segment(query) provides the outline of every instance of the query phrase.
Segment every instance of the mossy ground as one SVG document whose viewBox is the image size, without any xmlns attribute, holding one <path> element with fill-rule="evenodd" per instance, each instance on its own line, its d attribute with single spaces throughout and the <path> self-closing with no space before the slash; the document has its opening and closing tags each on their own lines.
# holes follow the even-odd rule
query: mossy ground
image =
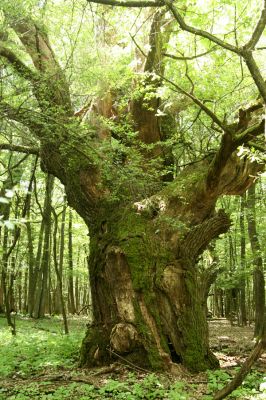
<svg viewBox="0 0 266 400">
<path fill-rule="evenodd" d="M 70 334 L 67 338 L 63 333 L 62 321 L 59 317 L 48 318 L 38 321 L 22 317 L 17 317 L 17 337 L 12 337 L 4 317 L 0 315 L 0 400 L 12 399 L 21 400 L 46 400 L 51 399 L 55 400 L 74 399 L 85 400 L 89 399 L 146 400 L 181 400 L 212 399 L 212 394 L 227 382 L 235 371 L 235 367 L 229 365 L 225 366 L 225 359 L 229 361 L 233 358 L 227 355 L 229 351 L 237 353 L 237 346 L 232 349 L 221 349 L 219 356 L 224 365 L 224 369 L 197 374 L 189 374 L 181 366 L 177 366 L 175 377 L 165 374 L 156 374 L 138 370 L 132 366 L 124 366 L 122 360 L 110 367 L 86 370 L 78 368 L 78 360 L 81 341 L 85 333 L 87 318 L 81 317 L 70 317 Z M 263 393 L 263 381 L 266 388 L 266 378 L 262 371 L 265 360 L 262 358 L 254 370 L 246 379 L 244 384 L 228 399 L 266 400 L 266 389 Z M 228 336 L 234 335 L 235 341 L 243 342 L 243 328 L 234 327 L 234 329 L 228 327 Z M 218 340 L 217 335 L 211 338 L 216 347 Z M 241 357 L 236 353 L 233 357 L 235 363 Z M 246 328 L 245 335 L 249 332 L 252 337 L 252 328 Z M 261 384 L 261 391 L 257 390 Z"/>
</svg>

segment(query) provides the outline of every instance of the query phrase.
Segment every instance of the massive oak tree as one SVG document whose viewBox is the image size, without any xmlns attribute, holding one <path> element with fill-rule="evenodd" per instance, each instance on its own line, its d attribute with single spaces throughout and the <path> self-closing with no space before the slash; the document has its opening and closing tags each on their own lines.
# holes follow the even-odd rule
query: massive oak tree
<svg viewBox="0 0 266 400">
<path fill-rule="evenodd" d="M 175 4 L 168 0 L 153 2 L 104 0 L 96 2 L 108 5 L 135 7 L 158 7 L 150 24 L 149 45 L 147 53 L 138 48 L 143 60 L 143 80 L 135 79 L 131 86 L 139 88 L 138 95 L 128 99 L 128 106 L 117 110 L 115 106 L 117 93 L 107 93 L 105 97 L 77 112 L 73 104 L 69 82 L 52 47 L 45 27 L 31 16 L 15 12 L 5 1 L 2 9 L 4 21 L 20 41 L 0 41 L 0 57 L 9 74 L 21 81 L 30 98 L 27 105 L 15 103 L 2 93 L 0 104 L 0 115 L 3 120 L 12 121 L 29 132 L 35 140 L 36 146 L 17 145 L 2 143 L 0 148 L 39 154 L 43 170 L 57 177 L 64 184 L 68 201 L 86 222 L 90 233 L 89 273 L 92 297 L 93 321 L 88 329 L 82 345 L 81 362 L 87 365 L 98 365 L 118 356 L 139 365 L 171 370 L 174 361 L 181 362 L 191 370 L 198 371 L 217 366 L 217 361 L 209 348 L 206 315 L 206 302 L 209 289 L 218 271 L 202 271 L 197 266 L 199 258 L 210 242 L 229 229 L 231 220 L 224 210 L 216 210 L 217 200 L 224 195 L 242 195 L 252 184 L 264 166 L 248 156 L 238 158 L 237 148 L 242 145 L 264 151 L 260 138 L 264 132 L 263 106 L 266 100 L 266 84 L 253 55 L 266 23 L 265 3 L 257 22 L 246 43 L 234 45 L 206 31 L 187 23 Z M 236 122 L 229 124 L 220 118 L 206 102 L 185 90 L 167 76 L 163 57 L 167 55 L 167 46 L 172 30 L 177 28 L 208 41 L 217 48 L 233 54 L 244 60 L 260 96 L 253 104 L 240 108 Z M 164 173 L 166 167 L 172 171 L 175 162 L 170 150 L 163 145 L 164 138 L 171 138 L 173 126 L 158 115 L 158 98 L 152 94 L 148 97 L 144 95 L 157 89 L 163 82 L 186 98 L 213 121 L 213 129 L 220 134 L 219 144 L 209 154 L 174 173 Z M 113 126 L 127 119 L 137 134 L 124 137 L 114 129 L 100 125 L 101 118 L 111 121 Z M 84 113 L 89 113 L 88 124 L 93 127 L 93 133 L 88 133 L 81 122 Z M 170 18 L 171 29 L 160 31 L 165 18 Z M 172 61 L 187 58 L 171 55 Z M 113 151 L 112 147 L 113 139 L 118 147 Z M 126 151 L 121 151 L 120 143 Z"/>
</svg>

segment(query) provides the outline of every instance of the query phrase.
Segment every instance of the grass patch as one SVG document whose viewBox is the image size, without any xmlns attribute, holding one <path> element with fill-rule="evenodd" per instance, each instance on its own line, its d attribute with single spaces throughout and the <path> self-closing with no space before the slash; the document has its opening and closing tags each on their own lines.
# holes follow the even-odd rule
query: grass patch
<svg viewBox="0 0 266 400">
<path fill-rule="evenodd" d="M 24 318 L 17 318 L 16 322 L 17 334 L 15 337 L 11 335 L 9 327 L 7 327 L 5 319 L 0 317 L 0 377 L 20 376 L 25 378 L 31 375 L 45 371 L 58 369 L 60 367 L 69 368 L 73 367 L 78 358 L 79 354 L 80 345 L 85 332 L 85 324 L 84 320 L 72 320 L 70 324 L 70 334 L 67 336 L 62 333 L 62 321 L 58 318 L 47 318 L 36 321 Z"/>
</svg>

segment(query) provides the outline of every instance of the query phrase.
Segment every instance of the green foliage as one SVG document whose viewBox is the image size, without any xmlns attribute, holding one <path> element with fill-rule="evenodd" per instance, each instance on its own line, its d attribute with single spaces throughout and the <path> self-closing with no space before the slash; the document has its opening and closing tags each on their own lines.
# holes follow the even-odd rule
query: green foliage
<svg viewBox="0 0 266 400">
<path fill-rule="evenodd" d="M 38 399 L 46 400 L 51 399 L 55 400 L 68 399 L 80 399 L 85 400 L 92 399 L 103 400 L 107 399 L 122 400 L 161 400 L 165 399 L 172 400 L 189 400 L 190 396 L 186 391 L 186 386 L 181 382 L 177 382 L 173 384 L 162 383 L 161 379 L 157 376 L 153 374 L 148 375 L 141 379 L 131 373 L 122 381 L 112 379 L 108 379 L 100 388 L 90 384 L 71 383 L 57 387 L 50 381 L 43 381 L 40 383 L 32 383 L 26 386 L 15 386 L 9 399 L 23 400 Z M 6 395 L 0 392 L 0 400 L 4 399 Z"/>
<path fill-rule="evenodd" d="M 58 319 L 46 319 L 33 323 L 29 324 L 30 321 L 18 319 L 16 323 L 17 327 L 17 336 L 13 337 L 6 326 L 6 322 L 4 318 L 0 317 L 0 340 L 1 344 L 0 351 L 0 376 L 10 376 L 17 374 L 22 377 L 38 373 L 46 369 L 56 370 L 60 366 L 71 368 L 77 360 L 79 355 L 79 346 L 84 333 L 83 329 L 79 329 L 80 324 L 78 323 L 74 332 L 68 336 L 62 335 L 62 322 Z"/>
<path fill-rule="evenodd" d="M 225 384 L 229 382 L 231 378 L 229 374 L 222 370 L 218 370 L 214 371 L 209 371 L 208 374 L 208 381 L 209 381 L 208 385 L 208 389 L 210 393 L 213 393 L 218 390 L 222 389 Z"/>
<path fill-rule="evenodd" d="M 253 394 L 255 395 L 259 393 L 260 383 L 263 377 L 263 375 L 257 371 L 253 371 L 247 376 L 241 386 L 234 391 L 232 393 L 228 398 L 235 399 L 250 398 L 250 395 Z M 212 398 L 211 394 L 215 393 L 217 391 L 221 390 L 232 378 L 231 373 L 230 375 L 223 370 L 218 370 L 214 371 L 208 371 L 208 391 L 209 395 L 205 396 L 204 399 L 210 399 Z M 235 373 L 237 372 L 238 368 L 236 368 Z M 257 397 L 262 399 L 265 397 Z M 261 392 L 264 390 L 260 390 Z"/>
</svg>

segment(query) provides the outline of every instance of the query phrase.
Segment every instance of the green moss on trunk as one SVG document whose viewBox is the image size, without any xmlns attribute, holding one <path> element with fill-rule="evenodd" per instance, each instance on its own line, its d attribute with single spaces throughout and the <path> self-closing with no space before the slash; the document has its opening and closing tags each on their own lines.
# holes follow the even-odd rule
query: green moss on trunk
<svg viewBox="0 0 266 400">
<path fill-rule="evenodd" d="M 180 360 L 189 370 L 197 372 L 218 366 L 217 361 L 210 351 L 208 345 L 208 328 L 205 313 L 204 297 L 201 292 L 194 266 L 191 261 L 178 259 L 170 243 L 166 241 L 153 219 L 138 214 L 132 209 L 118 208 L 111 212 L 101 213 L 95 231 L 95 235 L 91 242 L 90 269 L 95 326 L 89 328 L 82 345 L 81 358 L 81 364 L 94 365 L 110 361 L 116 355 L 110 351 L 110 335 L 116 324 L 131 324 L 136 330 L 137 334 L 136 343 L 126 351 L 121 352 L 120 356 L 136 364 L 158 370 L 165 369 L 170 362 L 172 354 L 175 360 Z M 167 266 L 170 274 L 170 278 L 165 279 L 164 272 Z M 171 284 L 176 278 L 176 286 Z M 121 291 L 125 290 L 121 298 Z"/>
</svg>

